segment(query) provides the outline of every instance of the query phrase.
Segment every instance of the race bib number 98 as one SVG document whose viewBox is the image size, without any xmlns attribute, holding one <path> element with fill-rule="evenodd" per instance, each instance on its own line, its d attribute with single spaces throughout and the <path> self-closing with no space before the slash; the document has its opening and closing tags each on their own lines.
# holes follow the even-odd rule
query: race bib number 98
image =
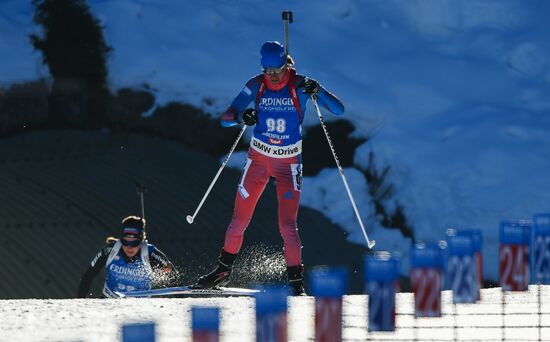
<svg viewBox="0 0 550 342">
<path fill-rule="evenodd" d="M 266 125 L 268 129 L 268 132 L 273 132 L 284 133 L 286 130 L 286 120 L 281 118 L 277 119 L 272 118 L 268 118 L 266 121 Z"/>
</svg>

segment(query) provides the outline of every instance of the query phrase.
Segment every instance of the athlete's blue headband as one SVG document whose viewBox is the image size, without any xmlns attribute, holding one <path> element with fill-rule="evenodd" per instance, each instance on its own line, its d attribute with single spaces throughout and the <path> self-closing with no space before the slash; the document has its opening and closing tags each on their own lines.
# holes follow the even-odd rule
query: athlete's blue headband
<svg viewBox="0 0 550 342">
<path fill-rule="evenodd" d="M 144 236 L 144 228 L 142 227 L 131 226 L 123 225 L 121 235 L 121 237 L 132 237 L 136 238 L 140 240 L 143 240 Z M 130 224 L 134 222 L 127 222 L 127 224 L 129 223 Z"/>
</svg>

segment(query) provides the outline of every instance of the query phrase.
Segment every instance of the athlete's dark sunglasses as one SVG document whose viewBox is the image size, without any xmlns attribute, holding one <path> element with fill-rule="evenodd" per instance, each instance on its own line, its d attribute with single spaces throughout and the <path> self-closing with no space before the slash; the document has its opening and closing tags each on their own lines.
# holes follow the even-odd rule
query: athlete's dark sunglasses
<svg viewBox="0 0 550 342">
<path fill-rule="evenodd" d="M 120 241 L 123 246 L 130 247 L 136 247 L 140 245 L 141 243 L 141 241 L 139 240 L 127 240 L 123 238 L 121 238 Z"/>
</svg>

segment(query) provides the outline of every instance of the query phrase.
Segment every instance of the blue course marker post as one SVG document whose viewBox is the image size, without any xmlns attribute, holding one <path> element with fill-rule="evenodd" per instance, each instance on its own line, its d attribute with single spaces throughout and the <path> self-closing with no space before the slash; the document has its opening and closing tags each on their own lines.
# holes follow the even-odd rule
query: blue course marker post
<svg viewBox="0 0 550 342">
<path fill-rule="evenodd" d="M 526 220 L 519 221 L 502 221 L 500 224 L 499 237 L 500 241 L 499 252 L 499 280 L 502 291 L 527 291 L 529 282 L 529 248 L 531 236 L 531 222 Z"/>
<path fill-rule="evenodd" d="M 398 283 L 400 263 L 400 258 L 396 256 L 392 256 L 390 252 L 377 252 L 371 255 L 367 255 L 365 259 L 365 268 L 366 292 L 368 295 L 368 332 L 381 331 L 395 331 L 395 297 L 399 287 Z"/>
<path fill-rule="evenodd" d="M 499 234 L 500 243 L 499 250 L 499 280 L 502 292 L 501 307 L 502 316 L 501 321 L 502 341 L 506 340 L 505 334 L 507 329 L 506 324 L 506 295 L 507 291 L 527 291 L 529 282 L 529 248 L 531 237 L 531 222 L 528 220 L 521 220 L 517 221 L 503 221 L 500 223 Z"/>
<path fill-rule="evenodd" d="M 478 297 L 479 285 L 476 276 L 476 270 L 474 254 L 474 243 L 472 237 L 467 235 L 455 235 L 452 233 L 447 236 L 448 254 L 446 269 L 446 276 L 449 286 L 453 293 L 453 303 L 475 303 Z"/>
<path fill-rule="evenodd" d="M 309 277 L 310 291 L 315 298 L 315 341 L 320 342 L 337 342 L 342 341 L 342 296 L 347 293 L 348 285 L 349 273 L 347 269 L 342 267 L 336 268 L 319 267 L 312 270 Z"/>
<path fill-rule="evenodd" d="M 288 287 L 284 286 L 267 286 L 261 288 L 259 292 L 255 295 L 256 303 L 256 341 L 261 342 L 265 341 L 286 342 L 288 338 L 287 329 L 287 310 L 288 306 L 287 299 L 289 292 Z"/>
<path fill-rule="evenodd" d="M 195 306 L 191 308 L 192 324 L 192 342 L 215 342 L 219 341 L 220 312 L 219 307 L 205 307 Z"/>
<path fill-rule="evenodd" d="M 412 292 L 414 293 L 415 307 L 415 317 L 441 317 L 441 293 L 443 285 L 443 272 L 444 268 L 443 249 L 447 244 L 432 244 L 418 243 L 412 246 L 411 257 L 411 264 L 410 277 Z"/>
<path fill-rule="evenodd" d="M 136 323 L 134 324 L 126 324 L 122 326 L 122 342 L 155 342 L 155 336 L 156 338 L 155 329 L 155 323 Z"/>
<path fill-rule="evenodd" d="M 531 250 L 531 266 L 532 264 L 531 281 L 534 284 L 538 284 L 537 288 L 538 316 L 538 337 L 539 341 L 542 341 L 542 304 L 541 285 L 546 285 L 550 284 L 550 213 L 545 213 L 541 214 L 535 214 L 533 218 L 533 224 Z"/>
<path fill-rule="evenodd" d="M 550 284 L 550 213 L 546 213 L 544 214 L 535 214 L 533 218 L 532 250 L 531 259 L 532 270 L 531 275 L 531 284 L 541 284 L 546 285 Z"/>
<path fill-rule="evenodd" d="M 478 284 L 478 288 L 476 296 L 476 300 L 480 300 L 480 291 L 483 286 L 483 257 L 482 250 L 483 244 L 482 233 L 480 229 L 460 229 L 456 231 L 456 235 L 466 236 L 470 236 L 472 240 L 473 244 L 473 248 L 475 267 L 475 272 L 476 280 Z"/>
</svg>

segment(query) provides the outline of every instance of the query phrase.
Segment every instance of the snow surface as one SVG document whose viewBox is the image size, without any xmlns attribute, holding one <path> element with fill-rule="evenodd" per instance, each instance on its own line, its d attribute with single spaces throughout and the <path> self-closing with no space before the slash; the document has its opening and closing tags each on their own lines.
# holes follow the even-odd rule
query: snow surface
<svg viewBox="0 0 550 342">
<path fill-rule="evenodd" d="M 100 342 L 121 341 L 121 325 L 127 324 L 155 322 L 156 342 L 191 341 L 190 311 L 192 306 L 215 306 L 221 308 L 220 341 L 233 342 L 255 341 L 255 306 L 253 298 L 229 298 L 87 299 L 53 300 L 0 300 L 0 341 L 36 342 L 49 341 L 65 341 Z M 451 292 L 445 290 L 442 295 L 442 318 L 414 318 L 414 303 L 412 293 L 399 293 L 396 298 L 396 331 L 392 333 L 368 333 L 368 297 L 364 295 L 352 295 L 343 297 L 343 341 L 492 341 L 550 341 L 550 287 L 542 286 L 540 301 L 537 286 L 531 286 L 528 293 L 506 293 L 505 298 L 506 305 L 502 306 L 503 296 L 499 288 L 483 289 L 481 302 L 477 304 L 452 304 Z M 289 297 L 288 321 L 288 340 L 298 342 L 314 340 L 314 297 Z"/>
<path fill-rule="evenodd" d="M 530 218 L 534 213 L 550 211 L 550 172 L 550 134 L 550 61 L 550 20 L 550 2 L 541 0 L 476 0 L 294 1 L 244 0 L 236 1 L 116 0 L 88 0 L 94 13 L 104 25 L 106 42 L 115 49 L 109 61 L 112 88 L 150 86 L 156 93 L 158 106 L 172 100 L 191 102 L 215 116 L 229 103 L 249 77 L 259 72 L 259 48 L 264 40 L 283 39 L 280 11 L 293 9 L 295 21 L 290 27 L 290 50 L 296 61 L 298 71 L 312 76 L 340 97 L 346 105 L 345 117 L 355 123 L 357 135 L 372 138 L 356 151 L 355 163 L 364 166 L 369 152 L 374 150 L 377 166 L 391 165 L 390 179 L 398 190 L 395 197 L 403 206 L 417 238 L 432 241 L 443 238 L 447 227 L 479 228 L 484 231 L 485 277 L 497 280 L 498 223 L 504 219 Z M 0 7 L 0 86 L 46 76 L 48 70 L 40 64 L 41 56 L 30 48 L 27 35 L 38 30 L 32 23 L 32 8 L 28 1 L 3 0 Z M 303 204 L 326 212 L 333 221 L 342 224 L 354 242 L 364 243 L 337 172 L 333 169 L 304 180 Z M 377 249 L 398 250 L 407 253 L 409 243 L 394 231 L 381 228 L 357 171 L 345 169 L 371 238 L 377 241 Z M 318 120 L 310 106 L 305 125 L 316 124 Z"/>
</svg>

